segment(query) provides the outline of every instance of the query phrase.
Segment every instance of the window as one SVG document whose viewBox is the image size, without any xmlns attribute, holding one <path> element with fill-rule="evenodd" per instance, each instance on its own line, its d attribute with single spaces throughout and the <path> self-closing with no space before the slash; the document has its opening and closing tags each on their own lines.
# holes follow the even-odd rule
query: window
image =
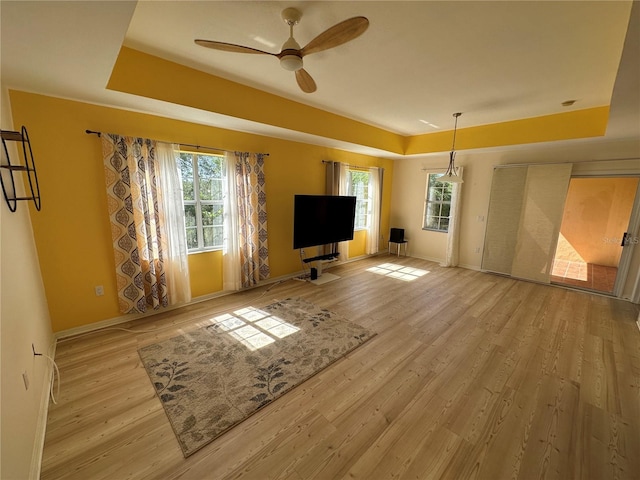
<svg viewBox="0 0 640 480">
<path fill-rule="evenodd" d="M 179 165 L 182 180 L 185 221 L 187 245 L 189 252 L 203 251 L 222 248 L 223 244 L 223 184 L 222 173 L 224 160 L 222 156 L 217 155 L 180 152 Z"/>
<path fill-rule="evenodd" d="M 424 217 L 423 229 L 444 232 L 448 232 L 452 192 L 452 183 L 448 182 L 440 182 L 438 179 L 443 175 L 439 173 L 429 173 L 427 179 L 427 187 Z"/>
<path fill-rule="evenodd" d="M 349 174 L 348 180 L 349 182 L 347 195 L 356 197 L 355 230 L 367 229 L 370 223 L 368 217 L 370 213 L 369 208 L 369 172 L 354 170 L 349 170 L 348 174 Z"/>
</svg>

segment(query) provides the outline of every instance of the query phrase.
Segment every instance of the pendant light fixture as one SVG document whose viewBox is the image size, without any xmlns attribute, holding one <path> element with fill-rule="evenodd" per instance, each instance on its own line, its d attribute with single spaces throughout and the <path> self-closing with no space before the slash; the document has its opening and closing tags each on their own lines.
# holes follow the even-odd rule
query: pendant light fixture
<svg viewBox="0 0 640 480">
<path fill-rule="evenodd" d="M 455 117 L 455 124 L 454 128 L 452 148 L 450 154 L 450 159 L 447 171 L 445 173 L 442 177 L 438 178 L 438 181 L 442 182 L 459 183 L 463 183 L 463 179 L 457 175 L 457 169 L 454 164 L 455 154 L 455 143 L 458 117 L 463 114 L 459 112 L 452 115 Z"/>
</svg>

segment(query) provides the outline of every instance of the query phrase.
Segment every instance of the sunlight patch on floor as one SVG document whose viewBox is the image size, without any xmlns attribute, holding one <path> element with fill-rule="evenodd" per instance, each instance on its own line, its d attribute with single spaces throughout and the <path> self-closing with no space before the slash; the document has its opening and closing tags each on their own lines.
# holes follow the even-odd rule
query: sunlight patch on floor
<svg viewBox="0 0 640 480">
<path fill-rule="evenodd" d="M 248 349 L 253 351 L 275 342 L 280 339 L 299 331 L 299 328 L 292 325 L 279 318 L 261 310 L 253 307 L 247 307 L 236 311 L 217 316 L 212 319 L 213 327 L 227 333 L 247 347 Z"/>
<path fill-rule="evenodd" d="M 588 264 L 583 261 L 571 261 L 559 259 L 555 259 L 554 261 L 551 275 L 556 277 L 567 278 L 582 281 L 588 281 Z"/>
<path fill-rule="evenodd" d="M 586 260 L 580 254 L 572 244 L 566 238 L 561 232 L 559 236 L 551 274 L 553 276 L 572 279 L 582 281 L 587 281 L 588 277 L 588 269 Z"/>
<path fill-rule="evenodd" d="M 419 269 L 391 263 L 385 263 L 378 266 L 367 269 L 370 272 L 406 281 L 413 281 L 431 272 Z"/>
</svg>

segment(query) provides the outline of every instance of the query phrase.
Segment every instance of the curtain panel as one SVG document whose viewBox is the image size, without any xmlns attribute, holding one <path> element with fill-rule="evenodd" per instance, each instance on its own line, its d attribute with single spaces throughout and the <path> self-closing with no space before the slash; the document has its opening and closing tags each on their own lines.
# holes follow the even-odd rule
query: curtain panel
<svg viewBox="0 0 640 480">
<path fill-rule="evenodd" d="M 190 302 L 191 296 L 182 197 L 182 185 L 176 164 L 177 148 L 173 145 L 152 140 L 108 134 L 102 136 L 103 156 L 109 213 L 114 251 L 119 308 L 121 313 L 140 313 L 174 304 Z"/>
<path fill-rule="evenodd" d="M 253 286 L 270 277 L 270 271 L 268 255 L 266 198 L 264 166 L 265 154 L 256 154 L 245 152 L 235 152 L 233 156 L 229 155 L 226 160 L 234 162 L 229 167 L 230 178 L 228 196 L 229 203 L 237 202 L 231 209 L 233 217 L 226 223 L 233 227 L 236 221 L 236 230 L 228 232 L 227 236 L 232 252 L 227 248 L 228 258 L 225 262 L 225 266 L 229 260 L 237 262 L 228 264 L 227 272 L 232 279 L 235 274 L 233 269 L 239 269 L 240 275 L 239 282 L 235 281 L 227 282 L 227 287 L 233 287 L 240 283 L 241 287 L 245 288 Z M 232 239 L 234 235 L 237 240 L 237 244 Z"/>
<path fill-rule="evenodd" d="M 148 139 L 125 137 L 113 134 L 104 134 L 102 138 L 103 155 L 108 202 L 108 206 L 114 250 L 119 308 L 121 313 L 142 313 L 150 309 L 157 309 L 169 305 L 164 263 L 164 253 L 167 248 L 164 232 L 164 217 L 159 207 L 162 203 L 162 194 L 158 186 L 156 151 L 156 142 Z"/>
<path fill-rule="evenodd" d="M 460 224 L 461 208 L 461 201 L 462 187 L 463 183 L 452 183 L 452 187 L 449 224 L 447 236 L 447 244 L 446 248 L 445 259 L 440 265 L 444 267 L 455 267 L 458 265 L 459 257 Z M 457 167 L 458 176 L 462 179 L 463 175 L 463 167 Z"/>
<path fill-rule="evenodd" d="M 164 236 L 167 240 L 167 249 L 164 254 L 167 286 L 169 295 L 169 303 L 173 305 L 179 303 L 186 303 L 191 301 L 191 293 L 188 260 L 188 250 L 185 232 L 185 226 L 182 184 L 176 159 L 179 155 L 179 146 L 158 141 L 156 150 L 159 169 L 163 204 L 161 206 L 165 221 L 164 225 L 166 233 Z"/>
<path fill-rule="evenodd" d="M 228 151 L 225 155 L 225 167 L 223 170 L 223 201 L 224 223 L 223 230 L 224 234 L 223 245 L 223 290 L 228 291 L 236 291 L 242 288 L 239 233 L 238 220 L 238 205 L 236 191 L 236 159 L 235 154 Z"/>
<path fill-rule="evenodd" d="M 370 255 L 377 254 L 379 250 L 380 228 L 380 224 L 382 197 L 382 192 L 383 168 L 371 167 L 369 170 L 369 190 L 370 225 L 367 232 L 366 253 Z"/>
<path fill-rule="evenodd" d="M 344 163 L 326 161 L 326 186 L 325 190 L 327 195 L 343 196 L 348 194 L 348 179 L 349 165 Z M 340 253 L 339 261 L 345 261 L 348 259 L 349 245 L 348 240 L 343 242 L 339 242 L 335 248 L 333 244 L 325 246 L 323 253 L 328 254 L 337 251 Z"/>
</svg>

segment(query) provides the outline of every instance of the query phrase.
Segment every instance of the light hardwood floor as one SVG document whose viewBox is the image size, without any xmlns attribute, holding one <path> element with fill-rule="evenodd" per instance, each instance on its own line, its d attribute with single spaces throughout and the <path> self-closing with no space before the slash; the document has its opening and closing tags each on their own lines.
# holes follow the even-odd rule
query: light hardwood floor
<svg viewBox="0 0 640 480">
<path fill-rule="evenodd" d="M 42 469 L 42 479 L 324 479 L 598 479 L 640 479 L 640 333 L 635 323 L 639 308 L 629 302 L 462 269 L 445 269 L 432 262 L 385 255 L 331 268 L 340 279 L 321 286 L 290 280 L 265 292 L 265 287 L 189 306 L 130 324 L 133 329 L 155 331 L 135 334 L 110 330 L 58 343 L 56 358 L 63 378 L 58 404 L 50 406 Z M 138 355 L 137 348 L 206 323 L 212 314 L 250 304 L 257 307 L 292 296 L 302 297 L 379 333 L 371 341 L 269 405 L 185 460 Z M 385 262 L 429 271 L 411 282 L 367 271 Z"/>
</svg>

